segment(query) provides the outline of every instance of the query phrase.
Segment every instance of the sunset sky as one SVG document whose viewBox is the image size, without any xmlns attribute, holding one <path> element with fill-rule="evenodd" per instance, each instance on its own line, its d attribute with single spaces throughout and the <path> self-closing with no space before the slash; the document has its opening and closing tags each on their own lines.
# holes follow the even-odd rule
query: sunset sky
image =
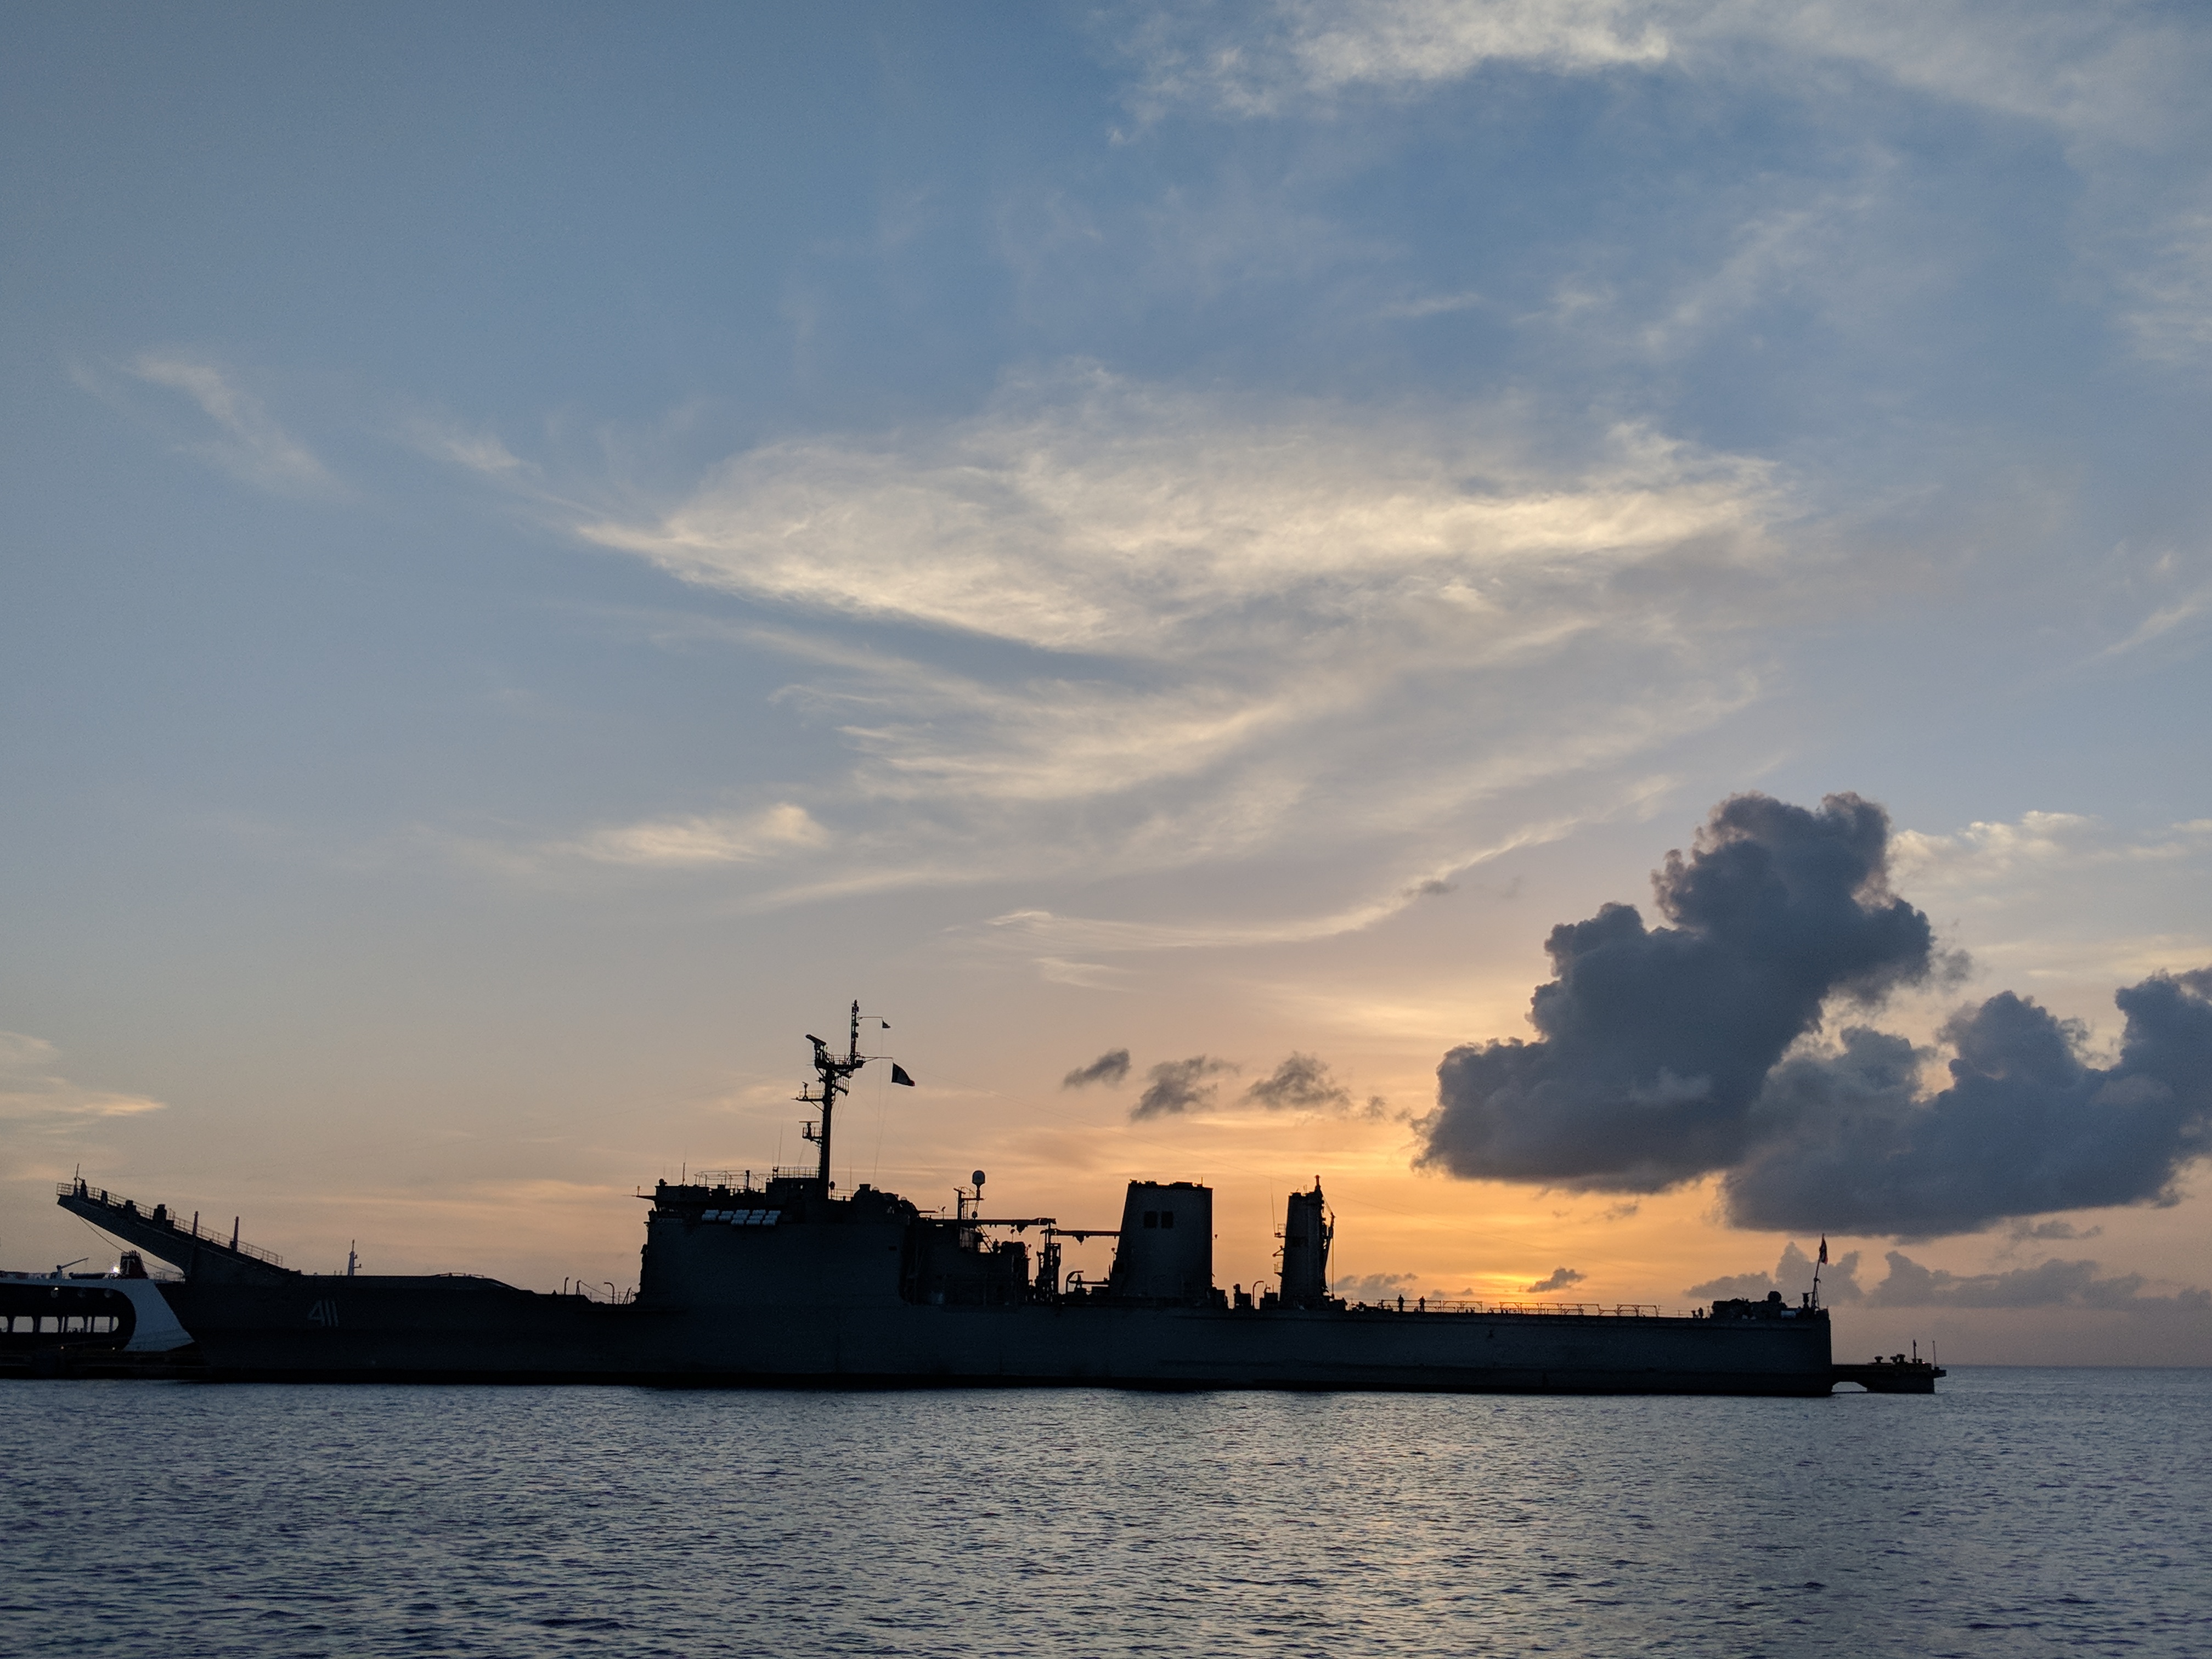
<svg viewBox="0 0 2212 1659">
<path fill-rule="evenodd" d="M 1825 1231 L 1841 1358 L 1932 1340 L 1960 1361 L 2212 1364 L 2212 16 L 2188 5 L 1350 0 L 1334 5 L 15 7 L 0 39 L 0 1267 L 115 1255 L 52 1199 L 68 1176 L 207 1215 L 311 1270 L 482 1271 L 532 1285 L 635 1280 L 645 1185 L 684 1169 L 798 1164 L 806 1032 L 841 1039 L 855 996 L 918 1088 L 866 1071 L 839 1126 L 838 1173 L 939 1206 L 979 1166 L 994 1211 L 1111 1226 L 1132 1176 L 1212 1183 L 1219 1284 L 1267 1279 L 1285 1194 L 1322 1178 L 1348 1293 L 1689 1304 L 1723 1282 L 1796 1291 Z"/>
</svg>

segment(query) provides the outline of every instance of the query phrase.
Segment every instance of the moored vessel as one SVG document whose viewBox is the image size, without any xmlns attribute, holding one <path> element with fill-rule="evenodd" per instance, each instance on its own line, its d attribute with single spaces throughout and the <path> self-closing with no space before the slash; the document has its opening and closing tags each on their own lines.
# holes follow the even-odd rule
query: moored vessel
<svg viewBox="0 0 2212 1659">
<path fill-rule="evenodd" d="M 101 1376 L 184 1374 L 198 1364 L 191 1340 L 137 1251 L 126 1249 L 113 1267 L 103 1273 L 72 1273 L 81 1262 L 62 1263 L 48 1273 L 0 1271 L 0 1376 Z"/>
<path fill-rule="evenodd" d="M 1826 1395 L 1832 1385 L 1828 1317 L 1815 1300 L 1723 1303 L 1685 1316 L 1641 1307 L 1350 1306 L 1328 1293 L 1333 1222 L 1319 1183 L 1288 1200 L 1279 1285 L 1258 1294 L 1213 1285 L 1211 1188 L 1188 1182 L 1131 1182 L 1116 1226 L 1065 1225 L 1049 1215 L 986 1216 L 981 1170 L 947 1216 L 865 1183 L 843 1195 L 830 1177 L 835 1112 L 854 1075 L 876 1060 L 891 1064 L 894 1082 L 912 1081 L 890 1057 L 862 1054 L 856 1003 L 844 1053 L 811 1036 L 814 1082 L 799 1097 L 817 1112 L 805 1129 L 818 1154 L 812 1167 L 703 1175 L 652 1188 L 635 1294 L 542 1293 L 467 1275 L 311 1274 L 221 1233 L 77 1182 L 59 1189 L 61 1205 L 183 1273 L 158 1290 L 213 1378 L 624 1382 L 685 1385 L 1099 1385 L 1137 1388 Z M 1112 1270 L 1096 1283 L 1062 1267 L 1063 1240 L 1114 1239 Z"/>
</svg>

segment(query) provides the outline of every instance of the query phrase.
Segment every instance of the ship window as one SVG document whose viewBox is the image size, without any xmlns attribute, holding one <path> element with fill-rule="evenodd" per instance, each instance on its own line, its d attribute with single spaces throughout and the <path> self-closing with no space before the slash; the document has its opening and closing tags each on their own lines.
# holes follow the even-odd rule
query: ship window
<svg viewBox="0 0 2212 1659">
<path fill-rule="evenodd" d="M 1159 1212 L 1154 1211 L 1148 1211 L 1143 1213 L 1143 1227 L 1149 1229 L 1157 1229 L 1160 1224 Z"/>
<path fill-rule="evenodd" d="M 39 1321 L 40 1334 L 59 1334 L 59 1319 L 53 1316 L 40 1316 Z"/>
<path fill-rule="evenodd" d="M 1171 1229 L 1175 1225 L 1176 1215 L 1172 1210 L 1164 1210 L 1160 1212 L 1159 1224 L 1163 1228 Z"/>
</svg>

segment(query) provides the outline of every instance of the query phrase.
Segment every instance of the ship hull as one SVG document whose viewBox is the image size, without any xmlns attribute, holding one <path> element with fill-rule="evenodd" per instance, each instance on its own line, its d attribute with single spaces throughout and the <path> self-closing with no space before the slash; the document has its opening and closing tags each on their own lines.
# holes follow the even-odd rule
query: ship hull
<svg viewBox="0 0 2212 1659">
<path fill-rule="evenodd" d="M 1830 1352 L 1826 1322 L 1728 1327 L 1693 1319 L 1334 1310 L 1151 1309 L 1074 1304 L 1061 1307 L 906 1309 L 896 1314 L 763 1322 L 773 1340 L 753 1341 L 735 1329 L 711 1346 L 695 1342 L 667 1379 L 702 1383 L 879 1382 L 1004 1385 L 1053 1384 L 1146 1388 L 1544 1393 L 1821 1395 L 1830 1390 Z"/>
<path fill-rule="evenodd" d="M 212 1378 L 227 1380 L 589 1382 L 695 1386 L 1099 1386 L 1160 1389 L 1271 1389 L 1613 1394 L 1823 1395 L 1832 1384 L 1826 1322 L 1717 1322 L 1688 1318 L 1275 1310 L 1263 1311 L 1073 1304 L 1054 1306 L 657 1309 L 544 1296 L 486 1281 L 312 1279 L 289 1291 L 248 1285 L 164 1287 Z"/>
<path fill-rule="evenodd" d="M 630 1381 L 638 1369 L 640 1320 L 633 1309 L 531 1291 L 480 1277 L 362 1276 L 300 1278 L 289 1283 L 166 1283 L 161 1288 L 180 1324 L 193 1334 L 205 1376 L 212 1380 L 612 1382 Z"/>
</svg>

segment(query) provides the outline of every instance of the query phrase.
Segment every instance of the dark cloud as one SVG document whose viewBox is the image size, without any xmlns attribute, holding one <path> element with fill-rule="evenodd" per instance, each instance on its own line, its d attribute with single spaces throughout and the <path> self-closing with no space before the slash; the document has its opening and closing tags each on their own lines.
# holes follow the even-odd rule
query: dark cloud
<svg viewBox="0 0 2212 1659">
<path fill-rule="evenodd" d="M 1583 1281 L 1586 1277 L 1582 1272 L 1561 1266 L 1546 1279 L 1522 1287 L 1524 1293 L 1540 1294 L 1567 1288 Z"/>
<path fill-rule="evenodd" d="M 2084 1030 L 2008 991 L 1958 1014 L 1941 1032 L 1951 1085 L 1928 1095 L 1920 1077 L 1939 1054 L 1863 1024 L 1815 1048 L 1826 1012 L 1960 970 L 1936 952 L 1927 917 L 1887 887 L 1889 822 L 1882 809 L 1852 794 L 1829 795 L 1816 812 L 1750 793 L 1717 806 L 1687 858 L 1671 853 L 1653 882 L 1664 926 L 1649 928 L 1633 907 L 1608 903 L 1589 920 L 1554 928 L 1547 945 L 1557 977 L 1534 992 L 1530 1017 L 1539 1036 L 1460 1047 L 1445 1056 L 1419 1163 L 1465 1176 L 1526 1180 L 1572 1189 L 1647 1192 L 1720 1171 L 1727 1218 L 1741 1227 L 1930 1237 L 2063 1210 L 2172 1200 L 2181 1169 L 2212 1149 L 2212 969 L 2154 976 L 2115 994 L 2127 1024 L 2118 1064 L 2099 1068 L 2084 1059 Z"/>
<path fill-rule="evenodd" d="M 1116 1086 L 1126 1079 L 1131 1067 L 1131 1054 L 1126 1047 L 1108 1051 L 1089 1064 L 1073 1069 L 1064 1077 L 1061 1087 L 1076 1089 L 1097 1082 Z"/>
<path fill-rule="evenodd" d="M 1965 1309 L 2086 1308 L 2137 1312 L 2212 1313 L 2212 1291 L 2188 1288 L 2173 1296 L 2145 1296 L 2141 1293 L 2148 1279 L 2133 1273 L 2100 1278 L 2098 1261 L 2051 1259 L 2034 1267 L 1966 1276 L 1921 1266 L 1899 1251 L 1887 1253 L 1888 1276 L 1869 1293 L 1869 1304 L 1877 1307 L 1942 1307 Z"/>
<path fill-rule="evenodd" d="M 1268 1076 L 1255 1082 L 1245 1092 L 1244 1099 L 1271 1109 L 1349 1110 L 1352 1105 L 1350 1091 L 1334 1079 L 1328 1066 L 1316 1056 L 1293 1052 Z"/>
<path fill-rule="evenodd" d="M 2032 1241 L 2085 1241 L 2100 1236 L 2104 1229 L 2099 1224 L 2082 1229 L 2061 1218 L 2037 1223 L 2022 1222 L 2014 1224 L 2008 1231 L 2010 1238 L 2015 1243 Z"/>
<path fill-rule="evenodd" d="M 1724 1276 L 1686 1288 L 1685 1294 L 1698 1301 L 1735 1299 L 1764 1300 L 1771 1291 L 1780 1291 L 1791 1304 L 1812 1287 L 1816 1263 L 1793 1241 L 1785 1245 L 1774 1273 L 1753 1272 Z M 1856 1279 L 1861 1253 L 1853 1251 L 1842 1255 L 1820 1269 L 1821 1299 L 1825 1305 L 1860 1300 L 1866 1294 Z"/>
<path fill-rule="evenodd" d="M 2008 991 L 1958 1014 L 1941 1033 L 1952 1054 L 1949 1086 L 1930 1097 L 1919 1085 L 1922 1054 L 1901 1038 L 1859 1027 L 1844 1031 L 1835 1053 L 1795 1056 L 1775 1069 L 1757 1110 L 1754 1142 L 1723 1183 L 1729 1220 L 1757 1228 L 1822 1228 L 1917 1238 L 1978 1230 L 1999 1220 L 2072 1209 L 2174 1200 L 2181 1168 L 2212 1146 L 2212 973 L 2154 976 L 2115 994 L 2126 1023 L 2117 1065 L 2099 1068 L 2084 1060 L 2082 1029 Z"/>
<path fill-rule="evenodd" d="M 1211 1104 L 1218 1085 L 1206 1079 L 1238 1069 L 1231 1062 L 1201 1054 L 1178 1060 L 1163 1062 L 1150 1068 L 1147 1085 L 1130 1115 L 1134 1120 L 1186 1112 L 1194 1107 Z"/>
<path fill-rule="evenodd" d="M 1887 814 L 1852 793 L 1827 796 L 1817 812 L 1748 793 L 1715 807 L 1688 857 L 1672 852 L 1653 880 L 1657 908 L 1671 925 L 1650 929 L 1633 906 L 1608 903 L 1588 921 L 1556 927 L 1547 944 L 1557 977 L 1534 992 L 1530 1018 L 1540 1036 L 1456 1048 L 1439 1066 L 1439 1108 L 1420 1122 L 1426 1141 L 1419 1163 L 1464 1176 L 1527 1180 L 1577 1188 L 1649 1192 L 1737 1164 L 1751 1144 L 1753 1108 L 1769 1072 L 1794 1042 L 1819 1026 L 1824 1003 L 1835 996 L 1871 1003 L 1897 986 L 1925 981 L 1939 966 L 1927 917 L 1887 890 Z"/>
</svg>

